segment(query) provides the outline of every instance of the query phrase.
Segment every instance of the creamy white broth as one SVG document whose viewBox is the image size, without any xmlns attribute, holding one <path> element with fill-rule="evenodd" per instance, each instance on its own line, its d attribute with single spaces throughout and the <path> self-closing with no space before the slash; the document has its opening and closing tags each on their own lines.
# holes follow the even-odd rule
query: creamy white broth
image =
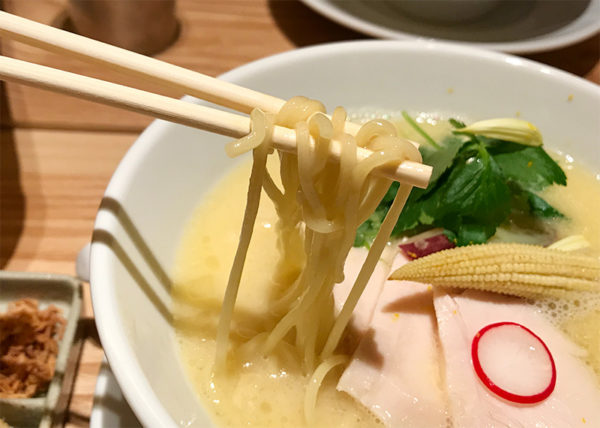
<svg viewBox="0 0 600 428">
<path fill-rule="evenodd" d="M 283 348 L 273 358 L 248 357 L 252 352 L 240 350 L 242 344 L 257 333 L 272 327 L 275 318 L 269 313 L 269 302 L 273 296 L 275 286 L 271 279 L 278 257 L 274 227 L 278 218 L 269 199 L 263 194 L 254 233 L 241 283 L 232 330 L 233 353 L 240 355 L 232 375 L 214 382 L 211 373 L 215 350 L 215 336 L 221 301 L 238 241 L 245 201 L 250 165 L 248 161 L 226 176 L 204 200 L 192 217 L 180 249 L 176 267 L 173 291 L 173 311 L 182 360 L 201 400 L 212 414 L 216 423 L 221 426 L 295 427 L 304 426 L 303 399 L 308 376 L 292 358 L 287 358 Z M 566 157 L 559 160 L 568 177 L 568 190 L 556 185 L 540 195 L 568 217 L 568 221 L 560 220 L 555 224 L 559 237 L 577 233 L 585 235 L 592 245 L 592 253 L 600 256 L 600 216 L 596 215 L 600 206 L 600 181 L 589 172 L 573 163 L 569 163 Z M 338 369 L 328 375 L 320 391 L 315 422 L 310 426 L 368 427 L 382 424 L 351 397 L 334 389 L 342 370 Z M 597 347 L 600 315 L 586 312 L 580 315 L 561 317 L 566 329 L 575 341 L 592 351 Z M 437 138 L 448 132 L 448 126 L 420 123 Z M 399 122 L 398 127 L 408 138 L 420 140 Z M 592 353 L 588 362 L 593 365 L 600 362 L 597 350 Z"/>
<path fill-rule="evenodd" d="M 569 220 L 554 220 L 559 239 L 571 235 L 582 234 L 591 245 L 591 250 L 595 255 L 600 255 L 600 175 L 593 173 L 574 162 L 569 155 L 564 155 L 559 158 L 559 163 L 567 175 L 568 192 L 560 186 L 550 186 L 542 192 L 541 196 L 551 204 L 557 207 Z"/>
<path fill-rule="evenodd" d="M 303 401 L 305 388 L 309 378 L 296 363 L 276 358 L 264 359 L 260 357 L 241 362 L 242 368 L 229 378 L 220 380 L 212 387 L 211 373 L 215 352 L 216 327 L 222 298 L 238 241 L 251 165 L 248 161 L 224 178 L 202 203 L 194 214 L 182 244 L 177 264 L 172 294 L 175 323 L 181 358 L 202 401 L 211 412 L 217 425 L 229 427 L 249 426 L 264 427 L 297 427 L 303 425 Z M 274 227 L 277 217 L 270 200 L 263 195 L 254 233 L 241 283 L 232 330 L 234 352 L 244 340 L 263 330 L 269 322 L 268 307 L 273 285 L 271 279 L 278 257 Z M 320 392 L 315 427 L 357 427 L 382 426 L 375 417 L 346 394 L 334 390 L 341 371 L 334 370 L 326 379 Z"/>
</svg>

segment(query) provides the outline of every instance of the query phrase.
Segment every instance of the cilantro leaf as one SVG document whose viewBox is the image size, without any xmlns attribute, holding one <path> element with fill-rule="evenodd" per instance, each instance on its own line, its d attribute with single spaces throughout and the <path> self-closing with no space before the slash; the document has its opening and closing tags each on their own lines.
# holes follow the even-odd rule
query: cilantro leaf
<svg viewBox="0 0 600 428">
<path fill-rule="evenodd" d="M 392 232 L 392 236 L 398 236 L 403 233 L 414 229 L 423 224 L 431 224 L 431 221 L 428 222 L 429 218 L 420 218 L 424 212 L 423 209 L 423 202 L 411 200 L 410 196 Z"/>
<path fill-rule="evenodd" d="M 363 247 L 370 248 L 371 243 L 375 238 L 390 207 L 386 205 L 380 205 L 370 217 L 358 227 L 353 246 L 356 247 Z"/>
<path fill-rule="evenodd" d="M 553 207 L 546 201 L 535 193 L 525 189 L 517 183 L 513 182 L 509 182 L 509 186 L 511 190 L 513 199 L 512 202 L 511 215 L 528 216 L 532 216 L 539 219 L 556 218 L 561 218 L 565 216 Z"/>
<path fill-rule="evenodd" d="M 456 235 L 456 240 L 455 244 L 458 246 L 462 246 L 485 243 L 489 238 L 495 234 L 496 228 L 495 226 L 486 225 L 477 223 L 462 223 L 458 228 Z"/>
<path fill-rule="evenodd" d="M 383 198 L 381 203 L 383 204 L 390 205 L 395 197 L 399 188 L 399 182 L 393 182 L 388 190 L 386 194 Z"/>
<path fill-rule="evenodd" d="M 440 149 L 436 150 L 421 146 L 420 149 L 424 163 L 433 167 L 432 175 L 428 189 L 413 189 L 405 207 L 392 233 L 393 236 L 397 236 L 405 231 L 413 229 L 422 224 L 431 224 L 431 219 L 428 223 L 428 218 L 423 216 L 422 204 L 419 203 L 419 199 L 434 189 L 437 181 L 452 165 L 457 153 L 464 143 L 464 138 L 452 135 L 443 140 L 443 143 Z M 390 206 L 398 190 L 399 186 L 399 182 L 394 182 L 382 200 L 380 206 L 385 205 Z M 358 232 L 362 233 L 360 228 Z"/>
<path fill-rule="evenodd" d="M 424 147 L 420 149 L 423 159 L 423 163 L 433 167 L 432 175 L 430 181 L 429 189 L 433 188 L 439 178 L 453 163 L 456 155 L 464 143 L 464 139 L 458 136 L 452 135 L 444 139 L 440 149 L 434 150 Z"/>
<path fill-rule="evenodd" d="M 467 127 L 465 126 L 467 125 L 463 122 L 453 118 L 451 118 L 450 117 L 449 122 L 454 128 L 459 129 Z"/>
<path fill-rule="evenodd" d="M 466 215 L 482 224 L 498 225 L 504 220 L 510 211 L 510 191 L 502 172 L 495 161 L 481 144 L 471 144 L 464 147 L 459 154 L 457 161 L 444 183 L 438 188 L 423 208 L 428 215 L 435 218 L 444 218 L 450 216 L 458 218 Z M 438 226 L 445 227 L 444 224 L 434 223 Z"/>
<path fill-rule="evenodd" d="M 566 185 L 566 176 L 558 164 L 540 147 L 533 147 L 520 145 L 515 143 L 501 141 L 497 141 L 492 143 L 488 149 L 502 170 L 507 179 L 517 182 L 525 189 L 532 191 L 539 191 L 552 184 Z"/>
<path fill-rule="evenodd" d="M 527 196 L 530 209 L 530 212 L 534 215 L 538 217 L 545 218 L 561 218 L 565 216 L 549 204 L 542 198 L 532 192 L 526 191 Z"/>
<path fill-rule="evenodd" d="M 419 227 L 432 225 L 445 228 L 456 234 L 459 245 L 474 242 L 484 242 L 494 233 L 495 229 L 509 214 L 511 203 L 510 189 L 499 167 L 481 143 L 466 143 L 460 150 L 442 183 L 423 195 L 415 198 L 411 196 L 394 229 L 393 234 L 395 236 Z"/>
<path fill-rule="evenodd" d="M 564 217 L 561 213 L 535 193 L 552 184 L 566 185 L 566 176 L 558 164 L 540 147 L 533 147 L 486 137 L 465 136 L 456 131 L 443 140 L 436 150 L 434 145 L 420 147 L 423 162 L 434 168 L 428 189 L 413 189 L 393 231 L 392 236 L 412 234 L 434 227 L 442 227 L 449 239 L 459 246 L 484 243 L 496 233 L 496 228 L 506 221 L 539 229 L 541 219 Z M 357 232 L 355 246 L 369 247 L 390 207 L 399 187 L 399 183 L 393 183 L 373 215 L 361 225 Z M 457 128 L 464 126 L 462 122 L 451 120 L 451 124 Z"/>
</svg>

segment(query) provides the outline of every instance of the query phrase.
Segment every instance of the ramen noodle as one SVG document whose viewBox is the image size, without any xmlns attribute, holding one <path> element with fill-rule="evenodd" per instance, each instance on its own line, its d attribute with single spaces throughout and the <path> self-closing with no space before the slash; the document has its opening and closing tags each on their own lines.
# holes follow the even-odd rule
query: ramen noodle
<svg viewBox="0 0 600 428">
<path fill-rule="evenodd" d="M 368 330 L 380 327 L 379 318 L 396 330 L 414 321 L 403 318 L 412 312 L 372 315 L 361 335 L 359 351 L 353 354 L 358 342 L 348 340 L 349 328 L 359 328 L 356 317 L 362 300 L 390 285 L 388 279 L 395 246 L 389 244 L 389 235 L 411 189 L 404 184 L 369 251 L 352 249 L 356 228 L 372 213 L 391 182 L 368 174 L 380 164 L 421 159 L 411 143 L 397 137 L 397 126 L 384 121 L 367 122 L 354 140 L 340 130 L 346 118 L 344 110 L 337 109 L 329 120 L 320 104 L 295 98 L 276 117 L 253 112 L 253 133 L 247 138 L 227 146 L 230 156 L 253 150 L 253 161 L 245 214 L 233 208 L 244 198 L 243 177 L 248 175 L 248 164 L 225 179 L 219 190 L 207 198 L 195 217 L 183 244 L 173 293 L 175 322 L 184 362 L 201 397 L 221 426 L 251 425 L 264 427 L 329 426 L 418 426 L 407 422 L 397 425 L 359 396 L 350 392 L 356 385 L 341 382 L 357 372 L 359 381 L 367 378 L 355 359 L 373 337 Z M 298 155 L 282 154 L 270 157 L 269 134 L 273 124 L 295 127 L 298 134 Z M 598 184 L 591 175 L 567 168 L 570 182 L 569 191 L 600 208 Z M 552 203 L 571 218 L 568 227 L 558 228 L 559 235 L 570 235 L 573 225 L 585 224 L 597 231 L 599 221 L 585 218 L 585 213 L 568 209 L 557 196 Z M 564 326 L 581 318 L 549 314 L 550 302 L 536 302 L 556 325 Z M 327 162 L 328 145 L 332 139 L 343 142 L 341 163 Z M 433 372 L 431 388 L 443 390 L 444 375 L 437 367 L 422 366 L 423 373 Z M 362 165 L 356 160 L 356 147 L 366 147 L 381 153 Z M 588 350 L 583 329 L 569 326 L 571 339 Z M 440 405 L 438 421 L 443 428 L 453 419 L 447 405 Z M 592 308 L 577 312 L 585 315 L 587 324 L 597 322 Z M 408 376 L 422 372 L 418 362 L 405 370 Z M 425 311 L 434 311 L 433 297 L 426 287 L 421 291 L 430 295 Z M 434 336 L 431 343 L 436 359 L 440 345 Z M 348 254 L 355 265 L 352 274 L 345 265 Z M 592 364 L 599 352 L 587 352 L 587 361 Z M 380 407 L 385 406 L 385 398 L 399 393 L 381 395 Z M 387 375 L 392 381 L 403 369 Z M 592 252 L 599 252 L 592 236 Z M 237 232 L 235 224 L 242 224 L 242 234 Z M 343 299 L 336 300 L 345 286 Z M 223 301 L 223 284 L 228 284 Z M 279 169 L 280 177 L 270 174 Z"/>
</svg>

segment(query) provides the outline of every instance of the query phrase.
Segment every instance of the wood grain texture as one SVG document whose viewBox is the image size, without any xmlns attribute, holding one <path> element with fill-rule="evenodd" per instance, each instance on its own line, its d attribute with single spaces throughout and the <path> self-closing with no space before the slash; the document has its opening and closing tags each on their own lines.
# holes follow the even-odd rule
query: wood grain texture
<svg viewBox="0 0 600 428">
<path fill-rule="evenodd" d="M 296 0 L 177 0 L 177 13 L 181 29 L 179 37 L 171 47 L 155 56 L 159 59 L 213 76 L 217 75 L 250 61 L 298 47 L 343 40 L 363 39 L 367 37 L 340 26 L 320 16 Z M 9 83 L 8 89 L 12 122 L 14 126 L 56 129 L 83 129 L 87 130 L 142 131 L 152 120 L 141 115 L 37 89 Z M 184 93 L 165 89 L 111 71 L 101 70 L 94 66 L 74 59 L 69 59 L 9 40 L 2 46 L 5 55 L 54 67 L 180 98 Z M 557 50 L 528 56 L 530 58 L 563 69 L 600 83 L 600 34 L 575 45 Z M 64 27 L 67 7 L 66 0 L 5 0 L 5 9 L 18 15 L 58 27 Z"/>
<path fill-rule="evenodd" d="M 97 208 L 110 177 L 118 163 L 138 135 L 130 133 L 108 133 L 77 131 L 62 131 L 27 129 L 3 129 L 0 133 L 0 248 L 0 268 L 9 270 L 46 272 L 74 274 L 74 261 L 78 252 L 90 239 Z M 103 354 L 95 329 L 88 285 L 83 290 L 83 306 L 81 320 L 83 347 L 72 393 L 67 426 L 88 426 L 93 400 L 94 389 Z"/>
<path fill-rule="evenodd" d="M 1 145 L 2 177 L 1 181 L 2 209 L 1 253 L 0 264 L 3 269 L 74 274 L 74 261 L 79 249 L 89 242 L 94 220 L 99 203 L 111 175 L 127 149 L 134 141 L 138 134 L 19 129 L 1 131 Z"/>
<path fill-rule="evenodd" d="M 30 271 L 74 274 L 74 261 L 78 252 L 90 239 L 97 208 L 110 177 L 118 163 L 138 135 L 133 133 L 108 133 L 77 131 L 63 131 L 28 129 L 3 129 L 0 133 L 0 248 L 0 267 L 7 270 Z M 86 284 L 83 295 L 83 307 L 81 320 L 83 348 L 72 393 L 67 426 L 88 426 L 93 400 L 93 393 L 103 354 L 95 331 L 89 288 Z"/>
<path fill-rule="evenodd" d="M 363 37 L 323 18 L 296 1 L 218 0 L 177 0 L 177 14 L 181 28 L 179 37 L 173 45 L 156 58 L 209 75 L 215 76 L 245 63 L 273 54 L 293 49 L 298 46 Z M 137 114 L 97 105 L 91 102 L 75 99 L 41 90 L 9 83 L 8 88 L 11 115 L 14 126 L 59 129 L 73 129 L 125 131 L 140 131 L 150 123 L 151 119 Z M 180 98 L 184 94 L 163 89 L 120 74 L 98 69 L 94 66 L 74 59 L 68 59 L 16 42 L 8 41 L 3 48 L 4 54 L 16 58 L 70 71 Z M 15 14 L 44 23 L 61 27 L 65 21 L 66 2 L 62 0 L 5 0 L 6 10 Z"/>
<path fill-rule="evenodd" d="M 14 84 L 5 85 L 0 81 L 0 122 L 3 128 L 0 132 L 0 269 L 74 274 L 74 261 L 79 249 L 89 241 L 97 208 L 105 188 L 117 164 L 140 132 L 152 120 L 143 116 L 45 91 Z M 177 0 L 177 13 L 181 26 L 180 36 L 173 46 L 159 54 L 157 58 L 210 75 L 215 76 L 252 60 L 299 47 L 334 41 L 368 38 L 321 17 L 296 0 Z M 71 399 L 66 427 L 88 427 L 96 379 L 103 354 L 94 325 L 88 286 L 84 290 L 84 309 L 81 320 L 84 342 Z M 15 42 L 2 42 L 0 49 L 5 55 L 177 97 L 181 95 L 72 59 L 68 59 Z M 560 68 L 600 83 L 600 36 L 596 35 L 571 47 L 528 56 L 532 59 Z M 65 23 L 66 0 L 3 0 L 4 10 L 41 22 L 61 26 Z"/>
</svg>

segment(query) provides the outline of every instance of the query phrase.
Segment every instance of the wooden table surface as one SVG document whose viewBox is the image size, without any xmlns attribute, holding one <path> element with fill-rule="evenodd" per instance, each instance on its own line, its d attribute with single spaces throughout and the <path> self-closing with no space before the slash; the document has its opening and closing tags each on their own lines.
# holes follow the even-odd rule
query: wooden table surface
<svg viewBox="0 0 600 428">
<path fill-rule="evenodd" d="M 111 175 L 123 155 L 151 120 L 147 117 L 20 85 L 0 83 L 0 139 L 0 269 L 74 274 L 74 260 L 79 250 L 90 240 L 94 219 L 101 197 Z M 213 76 L 262 57 L 317 43 L 368 38 L 321 17 L 296 0 L 177 0 L 177 14 L 182 30 L 176 42 L 157 58 Z M 103 353 L 95 331 L 88 289 L 86 284 L 82 320 L 87 329 L 70 403 L 66 426 L 88 426 L 93 402 L 93 392 Z M 600 36 L 597 35 L 569 47 L 527 57 L 571 72 L 599 84 L 600 80 Z M 0 52 L 5 55 L 179 97 L 184 94 L 164 91 L 110 72 L 98 70 L 93 66 L 10 41 L 2 41 Z M 60 26 L 65 22 L 67 0 L 1 0 L 4 10 L 44 23 Z"/>
</svg>

